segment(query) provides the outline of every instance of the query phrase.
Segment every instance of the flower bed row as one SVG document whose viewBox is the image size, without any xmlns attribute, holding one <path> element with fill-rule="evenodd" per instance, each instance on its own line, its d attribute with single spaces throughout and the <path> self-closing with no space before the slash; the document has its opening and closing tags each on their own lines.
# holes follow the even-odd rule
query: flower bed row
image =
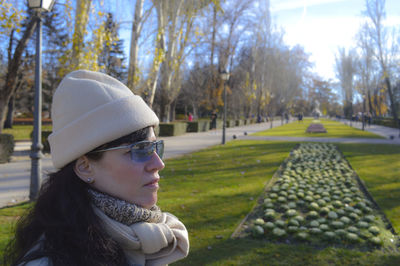
<svg viewBox="0 0 400 266">
<path fill-rule="evenodd" d="M 356 174 L 335 146 L 331 144 L 308 143 L 301 144 L 291 152 L 290 156 L 283 164 L 275 176 L 260 202 L 244 225 L 244 234 L 250 234 L 254 237 L 280 241 L 288 243 L 303 242 L 314 244 L 318 246 L 340 245 L 364 248 L 371 248 L 384 247 L 397 250 L 396 245 L 399 237 L 386 228 L 392 228 L 377 208 L 376 204 L 365 195 L 360 189 L 360 185 L 357 181 Z"/>
</svg>

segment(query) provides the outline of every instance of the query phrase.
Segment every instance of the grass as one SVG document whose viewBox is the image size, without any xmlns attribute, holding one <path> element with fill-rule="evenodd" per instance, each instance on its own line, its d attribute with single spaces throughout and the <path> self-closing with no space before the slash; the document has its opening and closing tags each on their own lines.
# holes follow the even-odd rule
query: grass
<svg viewBox="0 0 400 266">
<path fill-rule="evenodd" d="M 323 118 L 319 120 L 324 126 L 328 133 L 306 133 L 307 127 L 313 122 L 313 118 L 307 118 L 302 122 L 297 122 L 297 121 L 277 127 L 253 134 L 255 136 L 277 136 L 300 137 L 318 137 L 341 138 L 385 138 L 375 134 L 348 126 L 339 122 Z M 282 122 L 276 121 L 274 123 L 280 123 Z"/>
<path fill-rule="evenodd" d="M 30 135 L 33 130 L 33 125 L 14 125 L 12 129 L 3 129 L 2 133 L 12 134 L 14 136 L 14 140 L 29 140 L 31 139 Z M 46 130 L 50 131 L 52 130 L 52 126 L 50 125 L 43 125 L 42 127 L 42 131 L 46 131 Z"/>
<path fill-rule="evenodd" d="M 11 239 L 15 221 L 20 217 L 25 210 L 29 208 L 31 204 L 27 203 L 23 203 L 12 207 L 8 207 L 2 208 L 0 210 L 0 260 L 1 262 L 1 257 L 3 253 L 3 250 L 10 239 Z"/>
<path fill-rule="evenodd" d="M 367 145 L 355 144 L 339 144 L 339 148 L 364 182 L 374 199 L 382 209 L 391 222 L 397 233 L 400 233 L 400 159 L 400 145 L 385 145 L 371 144 Z"/>
<path fill-rule="evenodd" d="M 191 244 L 189 257 L 173 265 L 398 265 L 400 254 L 382 253 L 382 251 L 366 252 L 336 248 L 321 249 L 304 245 L 293 246 L 284 244 L 275 244 L 260 240 L 250 239 L 231 240 L 230 236 L 242 220 L 253 208 L 265 185 L 296 143 L 292 142 L 262 141 L 234 141 L 222 146 L 217 146 L 188 155 L 166 161 L 167 166 L 161 173 L 162 178 L 159 196 L 159 206 L 165 211 L 171 212 L 180 218 L 188 228 Z M 400 168 L 400 146 L 356 144 L 340 144 L 340 148 L 351 164 L 365 182 L 374 197 L 394 226 L 398 233 L 400 229 L 398 212 L 399 208 Z M 9 230 L 11 222 L 22 212 L 25 205 L 15 207 L 0 209 L 0 239 L 8 239 L 12 234 Z M 392 195 L 387 200 L 383 195 Z"/>
</svg>

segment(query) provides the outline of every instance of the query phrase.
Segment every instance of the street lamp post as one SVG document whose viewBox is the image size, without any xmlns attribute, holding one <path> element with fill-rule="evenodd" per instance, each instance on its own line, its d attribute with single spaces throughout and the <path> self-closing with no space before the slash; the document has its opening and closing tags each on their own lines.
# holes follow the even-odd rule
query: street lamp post
<svg viewBox="0 0 400 266">
<path fill-rule="evenodd" d="M 220 73 L 220 76 L 224 83 L 224 104 L 223 121 L 223 125 L 222 140 L 222 144 L 225 144 L 226 128 L 226 111 L 227 107 L 226 92 L 226 83 L 229 78 L 229 74 L 226 70 L 222 70 Z"/>
<path fill-rule="evenodd" d="M 36 40 L 35 74 L 35 87 L 34 110 L 34 119 L 33 142 L 31 148 L 31 180 L 29 196 L 30 200 L 36 200 L 41 183 L 41 158 L 43 157 L 42 150 L 43 146 L 41 142 L 41 121 L 42 97 L 41 76 L 42 72 L 41 65 L 42 30 L 42 24 L 41 13 L 43 12 L 50 11 L 54 3 L 54 0 L 29 0 L 28 3 L 29 7 L 35 11 L 37 19 L 36 30 L 37 37 Z"/>
</svg>

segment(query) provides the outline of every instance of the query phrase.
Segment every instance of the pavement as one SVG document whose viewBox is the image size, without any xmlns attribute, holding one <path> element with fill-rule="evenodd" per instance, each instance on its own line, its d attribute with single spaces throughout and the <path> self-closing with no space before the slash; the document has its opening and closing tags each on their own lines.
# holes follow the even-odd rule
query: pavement
<svg viewBox="0 0 400 266">
<path fill-rule="evenodd" d="M 28 200 L 29 193 L 31 161 L 29 156 L 31 144 L 29 141 L 16 142 L 16 144 L 14 152 L 10 162 L 5 164 L 0 164 L 0 207 L 11 205 Z M 240 140 L 275 140 L 303 142 L 301 141 L 357 143 L 395 144 L 400 146 L 400 139 L 398 136 L 398 130 L 374 125 L 365 128 L 366 130 L 385 137 L 385 139 L 331 138 L 323 138 L 319 137 L 307 138 L 283 137 L 271 137 L 251 136 L 252 133 L 266 130 L 270 128 L 282 125 L 280 120 L 275 120 L 272 124 L 268 122 L 258 124 L 254 124 L 226 129 L 226 142 L 234 140 L 234 136 Z M 180 136 L 168 137 L 159 137 L 165 141 L 165 147 L 164 158 L 174 158 L 215 145 L 220 144 L 222 139 L 222 129 L 196 133 L 188 133 Z M 45 154 L 42 160 L 42 168 L 43 176 L 55 170 L 52 164 L 50 154 Z M 361 128 L 361 123 L 352 122 L 351 126 Z M 349 121 L 343 120 L 340 122 L 350 125 Z"/>
</svg>

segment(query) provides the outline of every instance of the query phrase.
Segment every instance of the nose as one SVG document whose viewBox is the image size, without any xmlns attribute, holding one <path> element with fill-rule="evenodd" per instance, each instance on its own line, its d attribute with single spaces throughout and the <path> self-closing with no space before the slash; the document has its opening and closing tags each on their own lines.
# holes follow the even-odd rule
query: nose
<svg viewBox="0 0 400 266">
<path fill-rule="evenodd" d="M 154 152 L 151 158 L 145 166 L 147 171 L 161 171 L 165 166 L 165 165 L 163 161 L 156 152 Z"/>
</svg>

